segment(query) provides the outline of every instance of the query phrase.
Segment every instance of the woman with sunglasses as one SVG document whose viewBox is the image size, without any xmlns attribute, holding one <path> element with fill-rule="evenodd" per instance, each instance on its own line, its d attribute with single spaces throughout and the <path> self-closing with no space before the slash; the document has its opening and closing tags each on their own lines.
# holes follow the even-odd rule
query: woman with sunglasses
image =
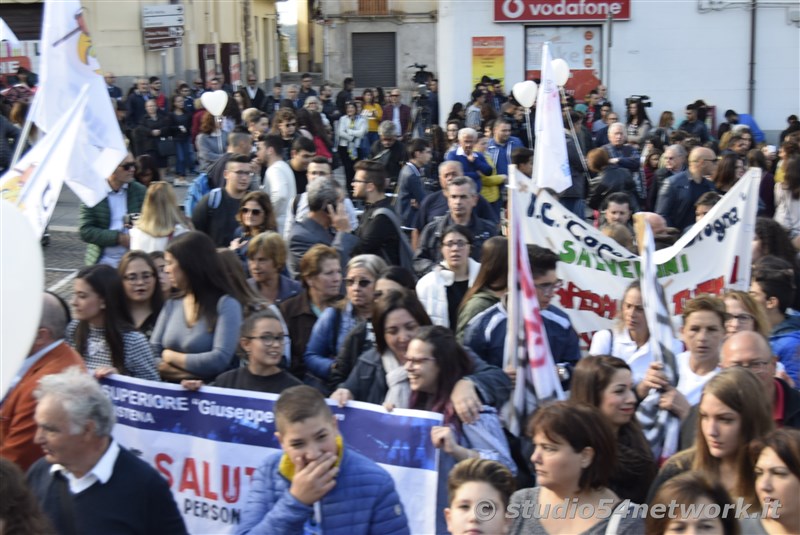
<svg viewBox="0 0 800 535">
<path fill-rule="evenodd" d="M 375 334 L 372 322 L 374 312 L 380 305 L 380 301 L 386 297 L 391 291 L 409 290 L 414 293 L 416 281 L 414 275 L 408 270 L 399 266 L 390 266 L 381 272 L 374 285 L 372 311 L 366 321 L 357 324 L 348 334 L 345 338 L 336 357 L 336 361 L 331 369 L 329 380 L 329 388 L 334 389 L 346 380 L 360 355 L 374 346 L 375 340 Z"/>
<path fill-rule="evenodd" d="M 372 322 L 375 334 L 375 347 L 364 352 L 358 359 L 348 377 L 330 397 L 343 406 L 350 400 L 400 407 L 409 407 L 411 391 L 405 365 L 407 361 L 407 351 L 410 342 L 417 334 L 420 327 L 431 325 L 431 321 L 421 304 L 412 291 L 405 290 L 391 290 L 379 300 L 375 309 Z M 472 373 L 469 377 L 458 380 L 450 396 L 453 408 L 461 421 L 471 423 L 478 419 L 483 405 L 502 406 L 509 398 L 511 383 L 501 369 L 489 365 L 469 352 Z"/>
<path fill-rule="evenodd" d="M 317 388 L 325 394 L 329 394 L 327 383 L 338 352 L 346 336 L 357 324 L 368 320 L 372 313 L 374 298 L 375 282 L 379 275 L 386 267 L 386 263 L 377 255 L 366 254 L 353 257 L 347 264 L 345 281 L 346 293 L 345 298 L 327 309 L 320 315 L 312 330 L 303 358 L 307 369 L 306 382 Z"/>
<path fill-rule="evenodd" d="M 149 340 L 164 301 L 164 297 L 159 287 L 158 269 L 152 258 L 146 253 L 142 251 L 129 251 L 123 257 L 118 268 L 118 272 L 122 278 L 125 292 L 128 311 L 137 330 L 145 335 Z"/>
<path fill-rule="evenodd" d="M 234 238 L 230 243 L 229 248 L 238 254 L 241 260 L 246 274 L 248 273 L 247 258 L 248 245 L 251 239 L 257 235 L 267 231 L 277 231 L 276 217 L 269 196 L 262 191 L 251 191 L 242 198 L 239 210 L 236 215 L 236 221 L 241 225 L 234 231 Z"/>
</svg>

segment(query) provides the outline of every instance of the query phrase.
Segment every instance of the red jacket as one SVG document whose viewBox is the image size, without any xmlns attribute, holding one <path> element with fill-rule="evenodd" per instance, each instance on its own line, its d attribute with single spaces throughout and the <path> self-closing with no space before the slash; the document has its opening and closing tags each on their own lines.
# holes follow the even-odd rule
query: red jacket
<svg viewBox="0 0 800 535">
<path fill-rule="evenodd" d="M 41 448 L 33 443 L 37 427 L 34 418 L 36 403 L 33 393 L 41 378 L 47 375 L 59 373 L 72 366 L 76 365 L 85 370 L 84 359 L 66 343 L 62 342 L 44 356 L 33 366 L 26 373 L 0 406 L 0 455 L 16 463 L 25 472 L 35 461 L 44 456 Z"/>
</svg>

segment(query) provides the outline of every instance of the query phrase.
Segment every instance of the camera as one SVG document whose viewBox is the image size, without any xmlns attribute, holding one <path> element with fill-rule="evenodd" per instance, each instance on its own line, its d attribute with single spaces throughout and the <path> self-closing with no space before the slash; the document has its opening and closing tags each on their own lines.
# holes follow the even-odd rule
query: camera
<svg viewBox="0 0 800 535">
<path fill-rule="evenodd" d="M 418 85 L 425 85 L 432 79 L 433 75 L 431 72 L 423 70 L 428 66 L 418 63 L 417 62 L 407 68 L 414 68 L 418 69 L 414 74 L 412 78 L 413 82 Z"/>
<path fill-rule="evenodd" d="M 653 106 L 651 101 L 650 103 L 650 97 L 645 95 L 633 95 L 625 99 L 625 105 L 627 106 L 631 103 L 637 103 L 640 107 L 645 108 Z"/>
<path fill-rule="evenodd" d="M 122 220 L 125 227 L 132 228 L 136 222 L 141 216 L 141 213 L 129 213 L 122 216 Z"/>
</svg>

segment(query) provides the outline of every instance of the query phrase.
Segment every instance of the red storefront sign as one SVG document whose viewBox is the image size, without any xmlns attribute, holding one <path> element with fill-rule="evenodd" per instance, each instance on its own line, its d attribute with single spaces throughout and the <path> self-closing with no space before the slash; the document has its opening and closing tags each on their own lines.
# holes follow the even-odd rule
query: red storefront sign
<svg viewBox="0 0 800 535">
<path fill-rule="evenodd" d="M 630 20 L 630 0 L 494 0 L 494 22 L 563 22 L 586 21 L 605 21 L 610 14 L 614 20 Z"/>
</svg>

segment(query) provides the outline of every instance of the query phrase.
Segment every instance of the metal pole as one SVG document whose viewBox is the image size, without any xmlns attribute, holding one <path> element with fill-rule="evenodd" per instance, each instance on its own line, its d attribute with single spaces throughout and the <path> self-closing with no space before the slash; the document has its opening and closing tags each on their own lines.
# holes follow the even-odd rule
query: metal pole
<svg viewBox="0 0 800 535">
<path fill-rule="evenodd" d="M 748 113 L 752 116 L 754 112 L 755 82 L 755 64 L 756 46 L 756 24 L 757 0 L 752 0 L 751 5 L 751 20 L 750 43 L 749 79 L 748 82 Z"/>
<path fill-rule="evenodd" d="M 162 75 L 162 90 L 165 95 L 171 95 L 171 92 L 169 80 L 167 76 L 167 53 L 166 49 L 161 51 Z M 167 96 L 167 107 L 169 107 L 169 99 Z"/>
<path fill-rule="evenodd" d="M 526 122 L 526 126 L 530 150 L 534 150 L 533 142 L 533 138 L 531 129 L 530 118 L 530 108 L 525 108 Z"/>
</svg>

